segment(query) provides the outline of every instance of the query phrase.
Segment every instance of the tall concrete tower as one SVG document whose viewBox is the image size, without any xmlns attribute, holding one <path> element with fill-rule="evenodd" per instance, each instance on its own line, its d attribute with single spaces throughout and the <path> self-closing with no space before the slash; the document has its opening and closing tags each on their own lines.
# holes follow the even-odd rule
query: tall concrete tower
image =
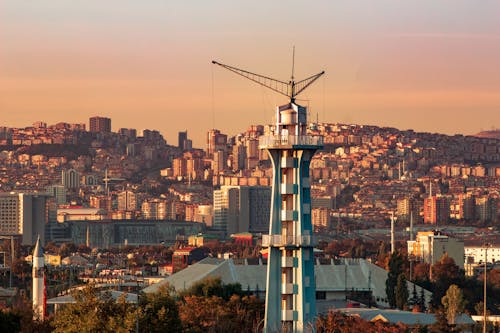
<svg viewBox="0 0 500 333">
<path fill-rule="evenodd" d="M 43 249 L 40 243 L 40 238 L 38 237 L 33 253 L 32 276 L 33 283 L 32 294 L 33 309 L 34 315 L 34 319 L 44 320 L 45 312 L 45 288 L 44 265 L 44 256 Z"/>
<path fill-rule="evenodd" d="M 259 147 L 266 150 L 272 162 L 273 172 L 269 234 L 262 237 L 262 246 L 268 248 L 268 255 L 264 332 L 297 332 L 312 331 L 316 314 L 315 300 L 316 294 L 314 270 L 313 237 L 311 214 L 310 181 L 309 168 L 311 160 L 316 150 L 322 147 L 323 137 L 307 135 L 307 109 L 295 103 L 295 97 L 303 91 L 322 75 L 324 71 L 297 82 L 294 79 L 292 61 L 292 75 L 289 82 L 281 81 L 213 61 L 213 63 L 288 97 L 290 102 L 277 108 L 276 113 L 276 122 L 271 134 L 259 137 Z"/>
<path fill-rule="evenodd" d="M 315 278 L 314 273 L 313 234 L 312 230 L 309 166 L 315 151 L 322 146 L 322 137 L 306 135 L 306 108 L 292 102 L 277 108 L 275 129 L 273 135 L 260 137 L 260 148 L 267 151 L 271 159 L 273 167 L 270 225 L 269 234 L 263 236 L 262 245 L 268 248 L 268 270 L 266 286 L 265 332 L 281 330 L 288 332 L 302 332 L 307 330 L 307 325 L 312 324 L 316 314 L 315 303 Z"/>
</svg>

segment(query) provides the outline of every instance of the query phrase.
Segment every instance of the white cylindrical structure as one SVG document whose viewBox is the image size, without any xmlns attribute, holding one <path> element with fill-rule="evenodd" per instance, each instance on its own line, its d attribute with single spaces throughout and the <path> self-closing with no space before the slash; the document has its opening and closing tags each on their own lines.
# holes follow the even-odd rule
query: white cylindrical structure
<svg viewBox="0 0 500 333">
<path fill-rule="evenodd" d="M 44 257 L 43 250 L 40 244 L 40 239 L 38 238 L 33 254 L 32 276 L 33 284 L 32 293 L 33 311 L 34 319 L 43 321 L 45 314 L 45 289 L 44 266 Z"/>
</svg>

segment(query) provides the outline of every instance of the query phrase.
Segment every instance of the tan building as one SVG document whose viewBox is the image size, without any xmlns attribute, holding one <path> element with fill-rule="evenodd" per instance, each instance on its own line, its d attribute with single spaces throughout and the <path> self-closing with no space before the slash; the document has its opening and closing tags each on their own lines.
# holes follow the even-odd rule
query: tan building
<svg viewBox="0 0 500 333">
<path fill-rule="evenodd" d="M 22 235 L 22 245 L 34 245 L 39 234 L 42 242 L 44 242 L 45 226 L 48 221 L 48 209 L 46 200 L 48 196 L 38 194 L 16 193 L 13 192 L 9 193 L 0 193 L 0 234 L 5 235 Z"/>
<path fill-rule="evenodd" d="M 426 232 L 418 232 L 414 241 L 407 241 L 408 251 L 408 255 L 418 260 L 421 260 L 432 265 L 439 261 L 445 253 L 454 260 L 456 265 L 463 269 L 464 267 L 464 241 L 444 235 L 437 231 L 430 231 Z"/>
<path fill-rule="evenodd" d="M 330 210 L 329 209 L 324 207 L 319 207 L 321 208 L 313 208 L 311 211 L 311 215 L 312 223 L 315 229 L 318 228 L 330 228 L 331 224 Z"/>
</svg>

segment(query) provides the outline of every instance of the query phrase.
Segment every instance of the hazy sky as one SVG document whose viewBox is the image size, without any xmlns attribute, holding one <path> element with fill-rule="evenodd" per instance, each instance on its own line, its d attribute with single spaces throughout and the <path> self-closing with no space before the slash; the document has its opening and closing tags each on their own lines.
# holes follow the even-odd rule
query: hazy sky
<svg viewBox="0 0 500 333">
<path fill-rule="evenodd" d="M 392 0 L 263 1 L 73 0 L 0 0 L 0 126 L 25 127 L 40 119 L 52 124 L 60 121 L 86 123 L 91 115 L 111 116 L 113 131 L 121 127 L 160 130 L 169 143 L 176 144 L 177 132 L 186 129 L 197 147 L 204 145 L 204 135 L 209 128 L 218 128 L 231 135 L 246 129 L 251 124 L 272 123 L 275 105 L 285 103 L 287 99 L 210 63 L 211 59 L 284 80 L 291 76 L 291 47 L 296 46 L 296 78 L 300 79 L 323 70 L 327 73 L 301 96 L 315 119 L 318 115 L 320 121 L 368 124 L 451 134 L 459 133 L 470 134 L 500 126 L 500 1 L 490 0 Z"/>
</svg>

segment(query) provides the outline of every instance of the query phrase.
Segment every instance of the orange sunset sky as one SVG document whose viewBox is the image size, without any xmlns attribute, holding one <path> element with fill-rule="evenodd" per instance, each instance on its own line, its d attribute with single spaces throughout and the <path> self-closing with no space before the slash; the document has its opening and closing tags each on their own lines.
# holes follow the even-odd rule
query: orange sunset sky
<svg viewBox="0 0 500 333">
<path fill-rule="evenodd" d="M 450 134 L 469 134 L 500 127 L 500 2 L 492 0 L 430 0 L 408 1 L 395 0 L 303 1 L 254 1 L 84 0 L 0 0 L 0 126 L 25 127 L 40 119 L 52 125 L 57 122 L 86 123 L 91 115 L 110 116 L 114 132 L 121 127 L 160 130 L 170 144 L 176 144 L 177 132 L 186 129 L 195 146 L 203 147 L 206 130 L 215 127 L 230 135 L 243 131 L 251 124 L 271 123 L 275 105 L 286 103 L 286 98 L 211 64 L 211 59 L 287 81 L 291 73 L 292 46 L 296 47 L 296 78 L 300 79 L 323 70 L 327 74 L 300 96 L 302 104 L 309 105 L 312 116 L 322 121 L 367 124 Z"/>
</svg>

